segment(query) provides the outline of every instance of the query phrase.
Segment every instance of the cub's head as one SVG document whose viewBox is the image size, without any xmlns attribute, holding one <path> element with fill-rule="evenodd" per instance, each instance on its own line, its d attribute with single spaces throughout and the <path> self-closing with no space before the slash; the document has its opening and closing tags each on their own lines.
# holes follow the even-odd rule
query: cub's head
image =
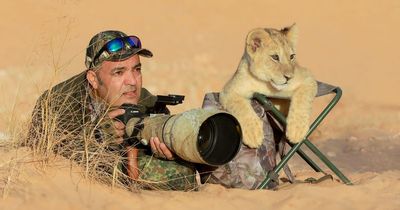
<svg viewBox="0 0 400 210">
<path fill-rule="evenodd" d="M 296 58 L 295 47 L 297 35 L 297 27 L 293 24 L 292 26 L 282 29 L 283 30 L 257 28 L 249 32 L 246 39 L 246 47 L 245 52 L 248 56 L 250 73 L 258 79 L 270 83 L 273 87 L 279 90 L 284 88 L 293 76 L 296 62 Z"/>
</svg>

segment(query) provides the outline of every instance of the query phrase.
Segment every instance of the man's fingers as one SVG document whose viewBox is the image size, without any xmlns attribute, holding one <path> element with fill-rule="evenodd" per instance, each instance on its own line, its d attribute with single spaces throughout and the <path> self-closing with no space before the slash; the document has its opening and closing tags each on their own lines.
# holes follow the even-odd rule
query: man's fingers
<svg viewBox="0 0 400 210">
<path fill-rule="evenodd" d="M 117 144 L 122 144 L 123 142 L 123 138 L 121 137 L 117 138 L 115 140 L 116 145 Z"/>
<path fill-rule="evenodd" d="M 160 157 L 162 157 L 166 158 L 170 160 L 173 160 L 174 158 L 173 154 L 164 143 L 160 142 L 160 140 L 156 137 L 151 137 L 150 140 L 150 145 L 153 152 L 154 153 Z"/>
<path fill-rule="evenodd" d="M 167 159 L 171 160 L 173 159 L 173 155 L 172 153 L 167 147 L 164 143 L 160 143 L 160 149 L 161 149 L 163 154 L 164 154 Z"/>
<path fill-rule="evenodd" d="M 114 121 L 114 127 L 119 130 L 121 130 L 125 129 L 125 127 L 124 123 L 123 123 L 119 121 Z"/>
<path fill-rule="evenodd" d="M 157 153 L 157 149 L 154 142 L 154 138 L 152 136 L 150 139 L 150 143 L 151 149 L 153 153 Z"/>
<path fill-rule="evenodd" d="M 165 156 L 160 148 L 160 140 L 159 142 L 158 138 L 152 137 L 150 139 L 150 143 L 151 149 L 153 153 L 160 157 L 164 157 Z"/>
<path fill-rule="evenodd" d="M 125 127 L 124 123 L 121 122 L 117 120 L 113 120 L 113 124 L 115 129 L 115 134 L 119 139 L 115 141 L 121 141 L 122 144 L 122 138 L 119 137 L 123 137 L 125 133 Z M 111 111 L 107 114 L 111 119 L 115 119 L 114 118 L 125 113 L 125 110 L 123 109 L 116 109 Z"/>
<path fill-rule="evenodd" d="M 112 119 L 114 119 L 116 117 L 125 113 L 125 110 L 123 109 L 114 109 L 116 110 L 112 110 L 107 113 L 108 117 Z"/>
<path fill-rule="evenodd" d="M 154 137 L 153 136 L 153 140 L 155 144 L 157 150 L 160 155 L 164 155 L 164 154 L 160 147 L 160 142 L 158 138 Z"/>
<path fill-rule="evenodd" d="M 125 133 L 125 126 L 122 122 L 114 120 L 113 124 L 115 129 L 115 135 L 118 137 L 123 137 Z"/>
<path fill-rule="evenodd" d="M 123 137 L 125 133 L 125 131 L 123 130 L 117 130 L 116 128 L 115 133 L 115 135 L 118 137 Z"/>
</svg>

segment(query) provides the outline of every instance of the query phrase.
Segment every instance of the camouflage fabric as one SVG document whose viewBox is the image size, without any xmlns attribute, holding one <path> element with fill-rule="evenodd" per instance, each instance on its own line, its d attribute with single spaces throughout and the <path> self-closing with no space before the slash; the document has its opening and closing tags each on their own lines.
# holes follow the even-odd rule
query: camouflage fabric
<svg viewBox="0 0 400 210">
<path fill-rule="evenodd" d="M 195 190 L 197 186 L 195 165 L 181 160 L 176 160 L 172 161 L 168 160 L 158 159 L 142 150 L 139 154 L 138 158 L 139 174 L 139 178 L 138 183 L 146 189 L 167 190 L 180 190 L 184 191 Z"/>
<path fill-rule="evenodd" d="M 131 180 L 128 179 L 124 171 L 123 164 L 126 160 L 124 147 L 116 142 L 113 126 L 113 121 L 105 116 L 106 106 L 93 100 L 90 94 L 90 88 L 86 78 L 86 73 L 82 72 L 44 92 L 39 98 L 32 113 L 32 121 L 30 125 L 29 133 L 25 145 L 32 147 L 35 151 L 47 154 L 54 152 L 74 161 L 80 165 L 87 168 L 88 175 L 109 184 L 114 184 L 115 180 L 122 185 L 126 184 L 130 185 Z M 160 159 L 141 153 L 142 156 L 138 157 L 142 172 L 141 179 L 143 183 L 147 181 L 158 184 L 152 185 L 147 185 L 147 188 L 156 189 L 186 190 L 193 189 L 196 183 L 193 180 L 195 172 L 191 165 L 177 161 L 177 162 Z M 142 88 L 141 97 L 138 103 L 148 109 L 152 108 L 155 104 L 157 98 L 144 88 Z"/>
<path fill-rule="evenodd" d="M 137 48 L 125 49 L 111 55 L 106 52 L 101 53 L 99 57 L 95 61 L 95 57 L 100 51 L 106 43 L 116 38 L 122 38 L 128 36 L 124 33 L 120 31 L 107 30 L 109 31 L 104 31 L 97 34 L 93 36 L 88 45 L 86 53 L 86 57 L 85 64 L 88 69 L 98 66 L 102 62 L 106 60 L 123 60 L 129 57 L 134 54 L 138 54 L 147 57 L 151 57 L 153 56 L 152 52 L 146 49 L 142 48 Z"/>
<path fill-rule="evenodd" d="M 252 103 L 253 108 L 259 117 L 263 120 L 264 138 L 263 144 L 259 148 L 255 149 L 250 148 L 243 144 L 237 156 L 230 162 L 216 169 L 207 177 L 202 177 L 202 181 L 210 183 L 221 184 L 226 187 L 231 188 L 235 188 L 254 189 L 265 179 L 267 174 L 272 171 L 276 165 L 276 143 L 275 143 L 273 130 L 270 124 L 266 113 L 264 109 L 257 101 L 253 100 Z M 209 93 L 205 95 L 202 107 L 205 108 L 211 108 L 223 109 L 219 102 L 219 93 Z M 269 185 L 268 188 L 271 189 L 275 188 L 278 184 L 277 176 Z"/>
</svg>

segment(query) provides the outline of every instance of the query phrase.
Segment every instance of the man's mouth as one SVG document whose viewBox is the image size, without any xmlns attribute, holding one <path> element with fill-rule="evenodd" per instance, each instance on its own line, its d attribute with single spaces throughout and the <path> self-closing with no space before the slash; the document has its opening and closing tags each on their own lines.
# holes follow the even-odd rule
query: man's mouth
<svg viewBox="0 0 400 210">
<path fill-rule="evenodd" d="M 131 97 L 135 97 L 137 95 L 136 92 L 137 91 L 127 91 L 123 93 L 124 96 Z"/>
</svg>

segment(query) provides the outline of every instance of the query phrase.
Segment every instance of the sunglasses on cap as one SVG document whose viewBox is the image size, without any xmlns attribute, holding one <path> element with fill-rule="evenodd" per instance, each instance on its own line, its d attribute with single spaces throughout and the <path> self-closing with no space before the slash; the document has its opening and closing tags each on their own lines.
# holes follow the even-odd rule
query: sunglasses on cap
<svg viewBox="0 0 400 210">
<path fill-rule="evenodd" d="M 113 39 L 107 42 L 98 52 L 94 57 L 92 63 L 91 61 L 90 67 L 93 67 L 95 62 L 99 58 L 102 53 L 106 51 L 108 54 L 108 56 L 110 56 L 117 53 L 122 51 L 123 50 L 128 50 L 134 48 L 141 48 L 141 42 L 139 38 L 135 36 L 131 35 L 133 36 L 122 37 Z"/>
</svg>

